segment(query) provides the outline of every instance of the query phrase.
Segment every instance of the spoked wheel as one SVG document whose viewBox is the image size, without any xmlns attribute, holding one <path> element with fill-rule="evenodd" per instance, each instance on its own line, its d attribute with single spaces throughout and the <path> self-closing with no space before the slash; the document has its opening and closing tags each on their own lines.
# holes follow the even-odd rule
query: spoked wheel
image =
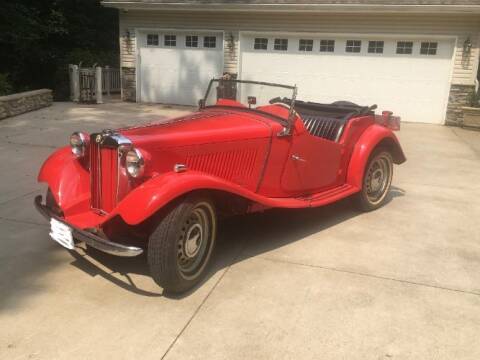
<svg viewBox="0 0 480 360">
<path fill-rule="evenodd" d="M 216 234 L 216 218 L 215 209 L 212 203 L 207 197 L 191 196 L 184 199 L 171 208 L 161 221 L 150 237 L 148 248 L 148 261 L 153 279 L 169 293 L 180 293 L 189 290 L 199 282 L 209 261 L 214 247 Z"/>
<path fill-rule="evenodd" d="M 372 211 L 382 206 L 385 200 L 391 185 L 393 174 L 393 160 L 391 154 L 385 150 L 381 149 L 374 152 L 370 158 L 364 175 L 362 191 L 357 195 L 355 199 L 360 209 L 364 211 Z"/>
</svg>

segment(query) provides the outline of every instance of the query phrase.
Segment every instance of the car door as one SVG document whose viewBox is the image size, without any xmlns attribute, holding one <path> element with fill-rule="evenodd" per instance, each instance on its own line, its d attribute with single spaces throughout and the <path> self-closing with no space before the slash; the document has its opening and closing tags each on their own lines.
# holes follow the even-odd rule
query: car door
<svg viewBox="0 0 480 360">
<path fill-rule="evenodd" d="M 282 177 L 281 185 L 283 190 L 300 195 L 318 192 L 338 185 L 341 178 L 341 174 L 342 146 L 336 142 L 311 135 L 302 128 L 299 132 L 295 131 L 291 139 L 291 144 L 289 154 L 287 158 Z"/>
</svg>

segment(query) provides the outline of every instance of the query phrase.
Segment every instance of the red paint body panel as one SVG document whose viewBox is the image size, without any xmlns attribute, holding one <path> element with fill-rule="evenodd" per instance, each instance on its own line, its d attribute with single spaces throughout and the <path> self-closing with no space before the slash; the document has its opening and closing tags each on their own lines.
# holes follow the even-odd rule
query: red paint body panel
<svg viewBox="0 0 480 360">
<path fill-rule="evenodd" d="M 213 143 L 221 143 L 256 138 L 269 138 L 271 135 L 270 127 L 264 117 L 254 114 L 236 109 L 213 108 L 205 111 L 196 113 L 165 123 L 156 123 L 144 126 L 126 129 L 120 129 L 119 132 L 128 138 L 137 146 L 141 148 L 163 148 L 186 145 L 192 146 Z"/>
<path fill-rule="evenodd" d="M 90 198 L 90 175 L 81 162 L 76 159 L 71 152 L 70 147 L 63 147 L 54 152 L 45 162 L 41 168 L 38 177 L 38 182 L 43 182 L 48 184 L 58 204 L 66 215 L 72 214 L 81 211 L 85 211 L 85 205 L 88 205 Z"/>
<path fill-rule="evenodd" d="M 72 155 L 68 146 L 57 151 L 43 164 L 38 180 L 47 183 L 64 213 L 66 221 L 80 228 L 102 227 L 104 223 L 119 215 L 126 223 L 133 225 L 143 222 L 172 200 L 191 191 L 211 189 L 231 193 L 249 200 L 259 208 L 281 207 L 290 208 L 300 208 L 325 205 L 360 191 L 365 165 L 372 151 L 380 142 L 388 140 L 390 145 L 397 148 L 397 162 L 401 163 L 404 157 L 397 139 L 392 131 L 375 123 L 375 119 L 372 115 L 355 118 L 347 123 L 338 142 L 316 137 L 307 132 L 301 118 L 297 116 L 291 136 L 278 136 L 288 116 L 289 109 L 281 105 L 262 106 L 258 111 L 252 111 L 233 102 L 224 100 L 220 105 L 164 123 L 159 123 L 117 130 L 119 134 L 130 140 L 134 147 L 140 151 L 145 160 L 145 172 L 141 179 L 130 178 L 118 158 L 119 151 L 114 148 L 101 148 L 98 153 L 93 150 L 85 160 L 80 161 Z M 173 172 L 175 164 L 184 164 L 188 170 L 183 173 Z M 97 169 L 90 173 L 89 166 Z M 100 214 L 96 209 L 101 209 L 104 213 Z"/>
<path fill-rule="evenodd" d="M 300 131 L 294 133 L 291 139 L 290 149 L 282 176 L 281 186 L 283 190 L 294 195 L 300 195 L 308 193 L 314 193 L 338 185 L 338 180 L 339 176 L 338 172 L 342 156 L 341 151 L 342 147 L 340 144 L 321 138 L 312 136 L 306 131 Z"/>
<path fill-rule="evenodd" d="M 382 142 L 386 140 L 393 144 L 394 149 L 394 159 L 395 163 L 400 164 L 406 161 L 406 158 L 402 150 L 398 140 L 394 133 L 390 130 L 380 125 L 375 124 L 368 127 L 362 134 L 356 143 L 352 153 L 348 167 L 347 183 L 360 188 L 362 187 L 362 180 L 369 157 L 373 150 Z"/>
</svg>

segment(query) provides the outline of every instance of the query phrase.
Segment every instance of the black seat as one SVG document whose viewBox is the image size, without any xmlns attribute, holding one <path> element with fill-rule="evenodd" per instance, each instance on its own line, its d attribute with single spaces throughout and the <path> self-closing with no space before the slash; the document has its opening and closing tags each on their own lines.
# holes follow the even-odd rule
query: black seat
<svg viewBox="0 0 480 360">
<path fill-rule="evenodd" d="M 312 102 L 307 102 L 295 100 L 295 109 L 302 119 L 307 130 L 311 135 L 323 138 L 332 141 L 338 141 L 348 120 L 356 116 L 369 115 L 373 115 L 377 105 L 373 105 L 369 107 L 363 107 L 348 101 L 339 101 L 329 104 L 324 104 Z M 280 102 L 290 105 L 292 99 L 284 98 L 275 98 L 270 101 L 270 103 Z"/>
<path fill-rule="evenodd" d="M 306 114 L 300 114 L 303 120 L 305 128 L 311 135 L 320 137 L 329 140 L 333 141 L 337 141 L 340 136 L 342 130 L 346 120 L 336 118 L 316 115 Z"/>
</svg>

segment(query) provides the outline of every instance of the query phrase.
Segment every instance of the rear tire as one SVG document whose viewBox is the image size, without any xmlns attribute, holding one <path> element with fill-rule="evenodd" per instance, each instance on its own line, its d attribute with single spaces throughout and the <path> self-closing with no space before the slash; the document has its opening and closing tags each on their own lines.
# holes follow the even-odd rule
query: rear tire
<svg viewBox="0 0 480 360">
<path fill-rule="evenodd" d="M 211 257 L 215 243 L 216 233 L 216 212 L 212 201 L 205 196 L 191 195 L 176 202 L 169 206 L 149 239 L 148 248 L 148 262 L 152 278 L 159 285 L 168 293 L 176 294 L 188 291 L 200 282 Z"/>
<path fill-rule="evenodd" d="M 393 158 L 389 151 L 388 151 L 383 148 L 379 148 L 372 153 L 367 164 L 363 178 L 362 185 L 362 190 L 357 194 L 353 198 L 355 205 L 362 211 L 366 212 L 375 210 L 384 205 L 388 193 L 390 188 L 393 176 Z"/>
</svg>

